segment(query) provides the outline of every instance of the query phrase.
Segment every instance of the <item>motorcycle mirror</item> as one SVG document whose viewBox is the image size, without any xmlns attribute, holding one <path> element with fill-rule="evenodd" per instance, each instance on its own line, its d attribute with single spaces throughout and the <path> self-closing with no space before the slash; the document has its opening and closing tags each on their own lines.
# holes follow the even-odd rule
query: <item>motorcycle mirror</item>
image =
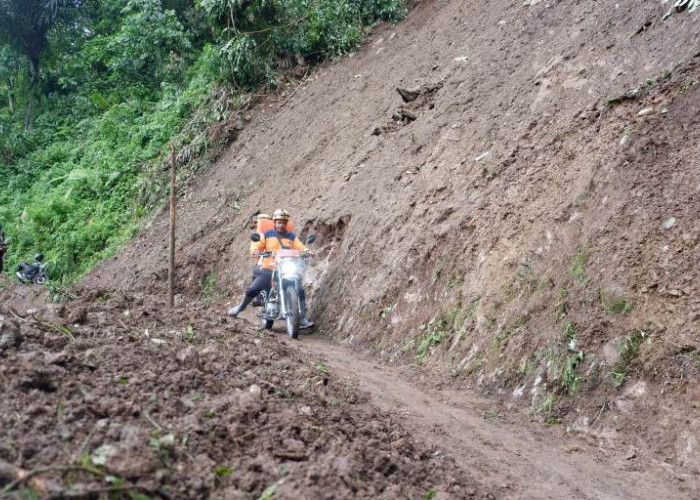
<svg viewBox="0 0 700 500">
<path fill-rule="evenodd" d="M 250 235 L 250 239 L 254 242 L 259 242 L 261 239 L 259 234 L 257 233 L 253 233 Z"/>
<path fill-rule="evenodd" d="M 312 235 L 308 235 L 306 239 L 306 244 L 309 245 L 315 242 L 316 240 L 316 235 L 314 234 L 310 234 Z"/>
</svg>

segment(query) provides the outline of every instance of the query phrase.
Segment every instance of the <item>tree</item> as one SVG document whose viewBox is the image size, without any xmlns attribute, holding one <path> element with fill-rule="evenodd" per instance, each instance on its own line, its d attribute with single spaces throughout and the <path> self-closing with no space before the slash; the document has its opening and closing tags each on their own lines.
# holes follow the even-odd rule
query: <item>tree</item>
<svg viewBox="0 0 700 500">
<path fill-rule="evenodd" d="M 32 114 L 39 71 L 39 57 L 47 44 L 47 32 L 56 19 L 60 8 L 76 8 L 82 5 L 83 0 L 0 0 L 0 42 L 5 42 L 27 58 L 30 77 L 31 93 L 27 109 L 25 124 L 27 128 L 31 128 Z"/>
<path fill-rule="evenodd" d="M 36 83 L 38 75 L 39 56 L 46 45 L 46 35 L 58 12 L 59 4 L 70 4 L 69 0 L 0 0 L 0 40 L 10 44 L 13 48 L 27 57 L 32 82 Z"/>
</svg>

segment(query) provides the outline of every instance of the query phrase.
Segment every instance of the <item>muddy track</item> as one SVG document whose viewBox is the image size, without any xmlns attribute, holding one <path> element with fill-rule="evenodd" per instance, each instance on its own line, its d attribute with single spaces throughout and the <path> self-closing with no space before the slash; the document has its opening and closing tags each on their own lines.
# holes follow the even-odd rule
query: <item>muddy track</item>
<svg viewBox="0 0 700 500">
<path fill-rule="evenodd" d="M 375 362 L 360 358 L 356 352 L 320 336 L 307 336 L 298 344 L 301 351 L 322 359 L 336 372 L 358 380 L 360 388 L 370 393 L 374 404 L 397 416 L 418 441 L 441 450 L 454 458 L 459 466 L 481 480 L 487 488 L 498 492 L 498 498 L 513 499 L 531 498 L 544 499 L 576 498 L 585 499 L 601 499 L 698 498 L 700 487 L 696 479 L 681 474 L 659 460 L 624 450 L 605 450 L 576 436 L 557 435 L 557 431 L 527 422 L 500 417 L 487 419 L 489 403 L 474 393 L 440 389 L 423 389 L 410 379 L 416 377 L 409 369 L 380 366 Z"/>
</svg>

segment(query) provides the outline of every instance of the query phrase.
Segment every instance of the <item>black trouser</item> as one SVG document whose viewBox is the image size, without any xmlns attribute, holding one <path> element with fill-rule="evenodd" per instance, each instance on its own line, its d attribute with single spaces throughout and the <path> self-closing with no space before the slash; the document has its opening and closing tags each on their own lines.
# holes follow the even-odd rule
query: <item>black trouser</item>
<svg viewBox="0 0 700 500">
<path fill-rule="evenodd" d="M 269 291 L 271 286 L 273 271 L 269 269 L 260 269 L 256 277 L 256 270 L 254 270 L 254 280 L 246 291 L 245 296 L 253 299 L 262 291 Z M 300 283 L 298 289 L 299 300 L 303 302 L 305 299 L 305 293 Z"/>
<path fill-rule="evenodd" d="M 256 272 L 254 269 L 254 280 L 245 292 L 245 296 L 253 299 L 262 291 L 268 291 L 271 286 L 272 275 L 273 271 L 269 269 L 260 269 L 260 270 L 256 277 Z"/>
<path fill-rule="evenodd" d="M 3 266 L 4 254 L 5 253 L 4 251 L 0 251 L 0 274 L 3 270 Z"/>
<path fill-rule="evenodd" d="M 256 265 L 255 267 L 254 265 L 252 281 L 256 281 L 254 280 L 259 276 L 262 271 L 262 269 L 260 265 Z"/>
</svg>

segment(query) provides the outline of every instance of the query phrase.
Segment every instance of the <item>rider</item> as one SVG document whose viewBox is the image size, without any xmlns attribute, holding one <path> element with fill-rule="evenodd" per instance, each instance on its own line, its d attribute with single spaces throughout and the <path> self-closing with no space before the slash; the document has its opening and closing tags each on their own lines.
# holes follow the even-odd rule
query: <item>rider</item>
<svg viewBox="0 0 700 500">
<path fill-rule="evenodd" d="M 6 241 L 5 233 L 4 233 L 2 228 L 2 224 L 0 222 L 0 274 L 3 270 L 3 261 L 7 246 Z"/>
<path fill-rule="evenodd" d="M 259 242 L 252 242 L 251 251 L 255 251 L 257 255 L 262 252 L 293 248 L 302 252 L 309 252 L 306 247 L 293 232 L 287 230 L 287 226 L 290 216 L 286 210 L 278 209 L 273 215 L 274 228 L 268 230 L 262 234 Z M 239 305 L 229 310 L 228 315 L 236 318 L 260 292 L 269 290 L 272 282 L 272 277 L 275 266 L 275 260 L 271 257 L 262 257 L 260 273 L 246 291 L 244 297 Z M 301 310 L 300 328 L 309 328 L 313 326 L 313 322 L 306 316 L 306 303 L 304 289 L 299 289 L 299 298 Z"/>
</svg>

